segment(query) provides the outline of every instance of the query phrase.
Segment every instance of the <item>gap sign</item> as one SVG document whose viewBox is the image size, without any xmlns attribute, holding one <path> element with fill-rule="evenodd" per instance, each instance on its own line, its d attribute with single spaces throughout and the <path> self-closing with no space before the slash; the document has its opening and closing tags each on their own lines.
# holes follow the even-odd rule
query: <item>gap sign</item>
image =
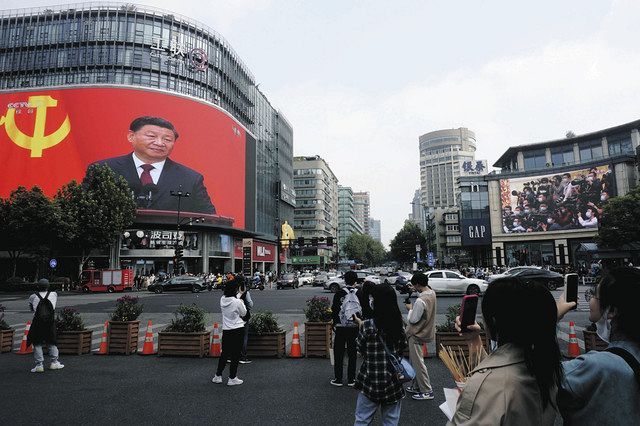
<svg viewBox="0 0 640 426">
<path fill-rule="evenodd" d="M 489 218 L 483 219 L 460 219 L 460 228 L 462 244 L 464 246 L 468 246 L 491 245 L 491 230 Z"/>
</svg>

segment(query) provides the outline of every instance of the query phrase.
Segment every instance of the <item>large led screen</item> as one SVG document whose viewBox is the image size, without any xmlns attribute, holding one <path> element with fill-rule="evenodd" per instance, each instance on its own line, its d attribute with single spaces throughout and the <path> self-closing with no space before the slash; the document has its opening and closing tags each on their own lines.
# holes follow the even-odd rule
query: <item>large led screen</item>
<svg viewBox="0 0 640 426">
<path fill-rule="evenodd" d="M 500 190 L 502 210 L 502 233 L 549 232 L 572 229 L 597 229 L 599 222 L 602 218 L 603 206 L 614 193 L 614 180 L 609 166 L 600 166 L 589 169 L 576 170 L 564 173 L 513 179 L 500 179 Z"/>
<path fill-rule="evenodd" d="M 251 139 L 242 126 L 225 112 L 209 104 L 188 98 L 157 91 L 128 88 L 109 88 L 103 87 L 0 93 L 0 156 L 2 164 L 2 178 L 0 182 L 0 196 L 6 197 L 18 186 L 40 186 L 48 196 L 53 196 L 59 188 L 73 179 L 81 182 L 88 167 L 94 163 L 105 164 L 126 179 L 141 214 L 160 214 L 178 210 L 178 198 L 181 212 L 200 214 L 210 219 L 221 218 L 235 228 L 246 228 L 247 207 L 252 205 L 255 188 L 255 172 L 252 168 Z M 181 190 L 190 197 L 171 196 Z"/>
</svg>

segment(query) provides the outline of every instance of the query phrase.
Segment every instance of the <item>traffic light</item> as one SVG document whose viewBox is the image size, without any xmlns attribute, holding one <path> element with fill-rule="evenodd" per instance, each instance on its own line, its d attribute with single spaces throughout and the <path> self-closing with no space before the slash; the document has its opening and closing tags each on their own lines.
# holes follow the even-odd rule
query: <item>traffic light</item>
<svg viewBox="0 0 640 426">
<path fill-rule="evenodd" d="M 326 245 L 330 247 L 333 246 L 333 237 L 327 237 L 326 240 Z"/>
<path fill-rule="evenodd" d="M 311 244 L 313 247 L 317 247 L 318 245 L 318 238 L 316 237 L 312 237 L 311 240 Z"/>
</svg>

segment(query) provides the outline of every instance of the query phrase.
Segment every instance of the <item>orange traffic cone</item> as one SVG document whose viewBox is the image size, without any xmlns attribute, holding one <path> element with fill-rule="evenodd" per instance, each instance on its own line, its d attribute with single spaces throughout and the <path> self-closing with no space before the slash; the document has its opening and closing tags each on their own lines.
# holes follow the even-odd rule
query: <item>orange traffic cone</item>
<svg viewBox="0 0 640 426">
<path fill-rule="evenodd" d="M 575 325 L 573 321 L 570 321 L 569 325 L 570 325 L 569 339 L 568 352 L 568 357 L 575 358 L 581 355 L 575 330 Z"/>
<path fill-rule="evenodd" d="M 142 352 L 139 354 L 144 355 L 155 355 L 156 353 L 154 349 L 153 333 L 152 328 L 152 321 L 148 320 L 147 330 L 146 332 L 145 339 Z"/>
<path fill-rule="evenodd" d="M 219 325 L 218 323 L 214 323 L 214 327 L 213 332 L 210 349 L 209 356 L 212 357 L 220 357 L 221 355 L 221 347 L 219 331 Z"/>
<path fill-rule="evenodd" d="M 427 357 L 429 356 L 428 349 L 426 344 L 425 342 L 422 346 L 423 357 Z"/>
<path fill-rule="evenodd" d="M 291 358 L 300 358 L 302 357 L 301 350 L 299 333 L 298 328 L 298 322 L 294 322 L 294 328 L 292 341 L 290 355 Z"/>
<path fill-rule="evenodd" d="M 108 353 L 107 340 L 107 335 L 108 321 L 105 321 L 103 331 L 101 338 L 101 340 L 98 352 L 93 353 L 99 355 L 105 355 Z"/>
<path fill-rule="evenodd" d="M 29 354 L 33 353 L 33 349 L 32 345 L 28 344 L 27 341 L 27 337 L 29 333 L 31 322 L 27 321 L 20 348 L 18 352 L 15 353 L 20 354 Z"/>
</svg>

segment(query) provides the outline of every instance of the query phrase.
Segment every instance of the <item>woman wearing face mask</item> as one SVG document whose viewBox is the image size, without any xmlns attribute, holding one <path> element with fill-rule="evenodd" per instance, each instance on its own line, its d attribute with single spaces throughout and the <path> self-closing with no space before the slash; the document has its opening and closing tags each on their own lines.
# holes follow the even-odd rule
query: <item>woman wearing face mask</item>
<svg viewBox="0 0 640 426">
<path fill-rule="evenodd" d="M 566 424 L 587 425 L 640 425 L 640 329 L 637 318 L 638 314 L 637 303 L 640 298 L 640 270 L 628 267 L 615 268 L 604 276 L 595 290 L 584 293 L 590 309 L 589 320 L 596 322 L 598 336 L 610 344 L 606 352 L 591 351 L 573 360 L 564 362 L 563 367 L 565 375 L 559 394 L 558 403 L 560 411 Z M 566 303 L 563 296 L 558 303 L 558 314 L 560 320 L 576 303 Z M 634 365 L 638 370 L 634 375 Z"/>
<path fill-rule="evenodd" d="M 557 414 L 556 399 L 557 388 L 562 378 L 561 356 L 556 337 L 557 310 L 555 301 L 549 290 L 538 284 L 514 277 L 497 279 L 487 289 L 482 301 L 482 313 L 488 334 L 496 347 L 474 370 L 459 398 L 456 411 L 450 425 L 553 425 Z M 480 327 L 476 323 L 469 328 L 476 331 L 464 333 L 471 350 L 481 347 L 482 343 L 478 334 Z"/>
</svg>

